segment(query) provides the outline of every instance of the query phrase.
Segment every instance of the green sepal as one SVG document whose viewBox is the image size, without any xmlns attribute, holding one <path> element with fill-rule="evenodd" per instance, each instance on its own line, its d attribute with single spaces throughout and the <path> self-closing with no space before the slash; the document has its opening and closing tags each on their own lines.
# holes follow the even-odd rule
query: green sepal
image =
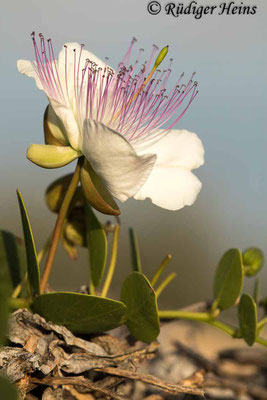
<svg viewBox="0 0 267 400">
<path fill-rule="evenodd" d="M 83 190 L 84 195 L 90 205 L 98 211 L 104 214 L 116 216 L 120 214 L 119 208 L 111 195 L 105 186 L 102 180 L 96 173 L 91 166 L 85 158 L 84 164 L 81 170 L 81 182 Z"/>
<path fill-rule="evenodd" d="M 49 169 L 54 168 L 59 168 L 64 166 L 70 163 L 76 159 L 81 156 L 81 153 L 73 149 L 72 147 L 68 146 L 63 147 L 59 146 L 42 144 L 31 144 L 27 151 L 27 157 L 30 161 L 39 166 L 45 168 Z"/>
</svg>

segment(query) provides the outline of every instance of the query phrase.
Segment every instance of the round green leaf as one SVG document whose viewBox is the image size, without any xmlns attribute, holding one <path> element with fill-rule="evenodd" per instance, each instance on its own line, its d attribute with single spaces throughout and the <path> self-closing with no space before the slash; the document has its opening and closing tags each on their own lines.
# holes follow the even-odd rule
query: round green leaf
<svg viewBox="0 0 267 400">
<path fill-rule="evenodd" d="M 85 207 L 86 217 L 86 239 L 89 252 L 90 268 L 90 277 L 92 280 L 94 287 L 98 287 L 99 285 L 105 269 L 107 256 L 107 241 L 106 234 L 104 230 L 102 225 L 96 217 L 90 206 L 86 203 Z"/>
<path fill-rule="evenodd" d="M 244 339 L 248 345 L 252 346 L 256 340 L 257 328 L 257 308 L 256 304 L 254 300 L 251 296 L 247 294 L 243 294 L 241 297 L 238 308 L 239 323 L 241 334 Z"/>
<path fill-rule="evenodd" d="M 101 297 L 69 292 L 57 292 L 38 296 L 34 301 L 33 306 L 33 310 L 41 315 L 49 321 L 65 326 L 73 332 L 86 334 L 103 332 L 117 327 L 122 324 L 126 309 L 125 305 L 121 302 Z"/>
<path fill-rule="evenodd" d="M 244 272 L 242 261 L 242 257 L 241 253 L 239 249 L 230 249 L 224 254 L 219 263 L 219 265 L 216 271 L 214 282 L 214 293 L 215 301 L 220 309 L 227 309 L 234 305 L 240 295 L 243 284 Z"/>
<path fill-rule="evenodd" d="M 2 376 L 0 376 L 0 389 L 1 399 L 10 400 L 18 400 L 19 397 L 18 394 L 16 387 L 10 382 L 5 378 Z"/>
<path fill-rule="evenodd" d="M 156 339 L 160 331 L 159 317 L 158 314 L 157 302 L 155 293 L 148 280 L 142 273 L 137 272 L 133 272 L 124 281 L 121 291 L 121 301 L 126 304 L 127 308 L 126 317 L 126 323 L 131 333 L 139 340 L 146 342 L 151 342 Z"/>
<path fill-rule="evenodd" d="M 25 244 L 26 249 L 27 261 L 28 278 L 31 292 L 32 296 L 40 294 L 40 274 L 35 245 L 32 231 L 28 214 L 21 194 L 17 189 L 17 194 L 19 203 L 23 228 Z"/>
<path fill-rule="evenodd" d="M 1 295 L 11 296 L 12 293 L 15 288 L 22 280 L 26 272 L 27 267 L 26 258 L 26 254 L 25 247 L 23 241 L 9 232 L 2 230 L 0 232 L 0 273 L 1 291 Z"/>
<path fill-rule="evenodd" d="M 264 263 L 264 257 L 263 253 L 260 249 L 256 248 L 249 248 L 243 252 L 243 257 L 244 271 L 246 276 L 253 276 L 257 274 L 260 270 L 262 267 Z"/>
</svg>

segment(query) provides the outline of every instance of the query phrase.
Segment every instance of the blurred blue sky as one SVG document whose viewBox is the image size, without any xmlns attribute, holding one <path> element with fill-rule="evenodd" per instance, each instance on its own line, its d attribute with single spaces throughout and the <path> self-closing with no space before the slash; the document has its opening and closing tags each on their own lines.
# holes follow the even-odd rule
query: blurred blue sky
<svg viewBox="0 0 267 400">
<path fill-rule="evenodd" d="M 144 266 L 151 272 L 168 252 L 174 256 L 170 269 L 177 271 L 178 279 L 172 285 L 163 303 L 169 306 L 177 306 L 206 297 L 211 289 L 211 279 L 218 260 L 224 251 L 230 247 L 239 247 L 243 249 L 251 245 L 259 246 L 267 253 L 267 203 L 266 66 L 267 4 L 265 0 L 244 1 L 244 4 L 257 5 L 257 15 L 205 16 L 198 21 L 191 15 L 174 18 L 161 13 L 155 17 L 147 13 L 147 1 L 139 0 L 86 0 L 60 0 L 40 2 L 26 0 L 5 2 L 0 15 L 1 65 L 1 144 L 0 148 L 1 214 L 1 227 L 21 233 L 15 189 L 20 187 L 29 210 L 38 245 L 42 244 L 51 228 L 54 218 L 45 208 L 43 201 L 43 192 L 52 179 L 74 168 L 72 164 L 63 170 L 46 171 L 30 164 L 26 159 L 25 152 L 29 143 L 42 143 L 42 117 L 47 101 L 43 93 L 37 90 L 33 80 L 20 75 L 15 67 L 18 58 L 34 59 L 30 33 L 34 30 L 52 38 L 56 54 L 65 41 L 77 41 L 86 44 L 86 48 L 101 58 L 109 56 L 111 65 L 116 66 L 133 36 L 138 37 L 138 44 L 150 54 L 151 45 L 155 43 L 160 47 L 170 44 L 169 55 L 174 58 L 172 84 L 183 70 L 188 76 L 196 70 L 200 93 L 177 126 L 196 132 L 203 141 L 206 152 L 206 165 L 195 172 L 203 183 L 203 188 L 194 206 L 175 212 L 159 209 L 148 201 L 140 202 L 131 200 L 121 206 L 123 227 L 121 241 L 119 268 L 129 270 L 128 242 L 127 233 L 128 226 L 133 225 L 138 233 Z M 54 286 L 63 289 L 75 288 L 87 279 L 86 254 L 82 252 L 79 266 L 68 262 L 59 251 L 58 273 L 53 272 Z M 222 1 L 203 0 L 197 3 L 219 5 Z M 63 272 L 72 278 L 69 283 L 58 275 Z M 267 292 L 266 268 L 263 289 Z M 116 283 L 120 281 L 122 273 L 116 275 Z M 161 1 L 163 7 L 168 1 Z"/>
</svg>

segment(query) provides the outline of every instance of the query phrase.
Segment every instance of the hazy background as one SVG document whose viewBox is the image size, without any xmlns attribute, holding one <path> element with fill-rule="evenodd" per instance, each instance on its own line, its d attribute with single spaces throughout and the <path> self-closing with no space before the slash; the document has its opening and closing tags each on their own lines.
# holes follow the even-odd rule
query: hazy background
<svg viewBox="0 0 267 400">
<path fill-rule="evenodd" d="M 47 101 L 43 93 L 37 90 L 33 80 L 20 75 L 15 67 L 18 58 L 34 59 L 30 33 L 34 30 L 52 38 L 56 54 L 65 41 L 77 41 L 86 44 L 87 48 L 101 58 L 110 56 L 110 64 L 116 66 L 134 35 L 139 39 L 138 45 L 145 48 L 149 56 L 153 42 L 160 47 L 170 44 L 169 55 L 174 58 L 172 81 L 173 85 L 179 73 L 185 71 L 187 77 L 196 70 L 200 93 L 177 127 L 197 132 L 204 144 L 206 152 L 205 166 L 195 172 L 203 183 L 203 188 L 194 206 L 175 212 L 160 209 L 147 201 L 143 202 L 131 200 L 121 206 L 123 227 L 120 242 L 119 259 L 115 282 L 117 290 L 122 279 L 130 270 L 128 235 L 128 227 L 133 226 L 138 234 L 145 273 L 150 273 L 167 253 L 174 255 L 169 270 L 177 272 L 178 277 L 160 301 L 166 307 L 181 306 L 210 296 L 212 277 L 218 261 L 224 251 L 230 247 L 239 247 L 243 249 L 251 245 L 261 247 L 267 255 L 267 188 L 266 169 L 267 165 L 266 104 L 266 63 L 267 5 L 266 0 L 243 1 L 259 7 L 255 16 L 205 16 L 199 21 L 191 15 L 174 18 L 161 14 L 152 17 L 147 11 L 147 1 L 139 0 L 86 1 L 80 0 L 31 1 L 30 0 L 2 2 L 0 19 L 1 63 L 1 144 L 0 148 L 1 216 L 1 227 L 21 235 L 21 227 L 15 191 L 17 187 L 21 188 L 30 216 L 38 247 L 42 245 L 51 229 L 55 218 L 46 208 L 43 199 L 44 190 L 53 179 L 73 169 L 73 165 L 60 170 L 42 170 L 26 160 L 25 153 L 29 143 L 42 143 L 42 117 Z M 80 253 L 80 263 L 70 262 L 60 249 L 57 256 L 57 264 L 52 275 L 52 285 L 58 289 L 76 289 L 88 279 L 87 255 L 85 251 Z M 267 295 L 267 268 L 262 273 L 262 285 Z M 222 2 L 203 0 L 202 4 L 219 4 Z"/>
</svg>

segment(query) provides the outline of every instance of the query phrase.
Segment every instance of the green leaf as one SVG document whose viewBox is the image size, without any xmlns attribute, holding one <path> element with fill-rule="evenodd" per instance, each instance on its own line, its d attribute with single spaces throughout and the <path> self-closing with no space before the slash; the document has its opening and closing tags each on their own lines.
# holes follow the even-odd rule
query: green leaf
<svg viewBox="0 0 267 400">
<path fill-rule="evenodd" d="M 127 309 L 124 304 L 118 301 L 113 300 L 96 296 L 67 292 L 57 292 L 38 296 L 34 301 L 33 306 L 33 310 L 41 315 L 49 321 L 66 326 L 69 329 L 74 332 L 87 334 L 92 333 L 100 333 L 120 326 L 123 322 L 123 318 Z"/>
<path fill-rule="evenodd" d="M 247 294 L 243 294 L 241 297 L 238 308 L 239 323 L 240 329 L 242 336 L 248 345 L 252 346 L 256 340 L 257 328 L 257 307 L 255 302 L 251 295 Z"/>
<path fill-rule="evenodd" d="M 160 329 L 156 295 L 147 278 L 142 273 L 136 272 L 132 272 L 125 280 L 122 286 L 121 293 L 121 301 L 126 304 L 127 308 L 126 317 L 126 324 L 133 335 L 139 340 L 146 342 L 151 342 L 156 339 L 159 333 Z"/>
<path fill-rule="evenodd" d="M 0 292 L 0 345 L 2 345 L 5 341 L 6 331 L 7 333 L 8 317 L 9 313 L 8 306 L 7 297 L 3 296 Z M 1 292 L 1 287 L 0 290 Z M 0 392 L 1 394 L 1 390 Z"/>
<path fill-rule="evenodd" d="M 90 277 L 92 280 L 94 287 L 98 287 L 99 285 L 105 269 L 107 256 L 107 241 L 106 234 L 104 230 L 102 225 L 96 217 L 90 206 L 86 203 L 85 207 L 86 215 L 86 239 L 89 252 L 90 268 Z"/>
<path fill-rule="evenodd" d="M 26 254 L 25 247 L 23 241 L 11 233 L 3 230 L 0 233 L 0 278 L 1 286 L 0 291 L 1 295 L 11 296 L 12 292 L 16 287 L 22 280 L 25 274 L 27 268 L 26 265 Z"/>
<path fill-rule="evenodd" d="M 249 248 L 243 252 L 243 260 L 245 276 L 253 276 L 257 274 L 263 266 L 264 262 L 264 255 L 262 251 L 260 249 L 256 248 Z"/>
<path fill-rule="evenodd" d="M 104 184 L 102 180 L 96 173 L 91 166 L 85 158 L 84 164 L 81 170 L 81 182 L 83 190 L 84 195 L 90 205 L 98 211 L 104 214 L 111 215 L 120 215 L 120 210 L 112 196 L 107 189 Z"/>
<path fill-rule="evenodd" d="M 217 305 L 220 309 L 227 309 L 234 305 L 240 295 L 243 284 L 244 272 L 242 261 L 242 257 L 241 253 L 239 249 L 230 249 L 224 254 L 219 263 L 219 265 L 216 271 L 214 282 L 214 293 L 215 301 Z"/>
<path fill-rule="evenodd" d="M 25 245 L 26 249 L 27 261 L 28 279 L 32 296 L 40 294 L 40 274 L 35 245 L 31 227 L 28 215 L 21 193 L 17 190 L 18 199 L 20 208 L 22 222 L 24 234 Z"/>
<path fill-rule="evenodd" d="M 37 144 L 31 144 L 27 151 L 27 157 L 30 161 L 39 166 L 45 168 L 49 169 L 54 168 L 59 168 L 64 166 L 70 163 L 82 155 L 80 152 L 75 150 L 69 146 L 63 146 L 65 147 L 55 145 Z"/>
<path fill-rule="evenodd" d="M 129 230 L 130 242 L 131 247 L 132 263 L 133 270 L 138 272 L 142 272 L 141 261 L 138 243 L 137 236 L 133 228 L 130 228 Z"/>
<path fill-rule="evenodd" d="M 4 376 L 0 376 L 0 389 L 1 399 L 6 400 L 18 400 L 19 397 L 18 394 L 17 390 L 14 384 L 11 383 L 8 379 L 3 377 Z"/>
</svg>

